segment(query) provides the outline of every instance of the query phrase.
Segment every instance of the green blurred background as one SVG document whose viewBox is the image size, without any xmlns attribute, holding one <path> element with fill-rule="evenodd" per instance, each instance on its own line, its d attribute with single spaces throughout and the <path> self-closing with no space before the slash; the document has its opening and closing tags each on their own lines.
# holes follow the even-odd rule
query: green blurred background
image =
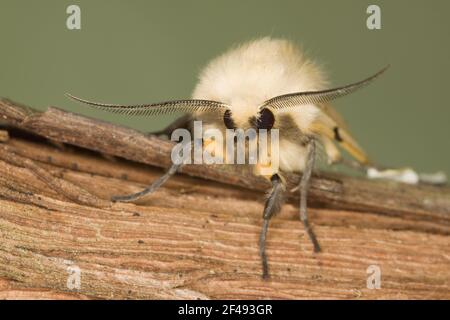
<svg viewBox="0 0 450 320">
<path fill-rule="evenodd" d="M 380 80 L 366 89 L 335 103 L 346 119 L 359 142 L 377 162 L 394 166 L 410 165 L 421 171 L 443 170 L 450 174 L 449 124 L 450 110 L 447 95 L 450 72 L 449 18 L 450 0 L 413 0 L 379 1 L 352 0 L 264 1 L 259 0 L 237 1 L 152 1 L 86 0 L 82 1 L 42 0 L 38 1 L 0 0 L 0 95 L 42 110 L 49 105 L 122 124 L 144 131 L 160 130 L 173 117 L 145 118 L 132 118 L 95 111 L 67 99 L 63 93 L 69 92 L 88 99 L 116 103 L 141 103 L 189 97 L 201 68 L 206 62 L 234 44 L 262 36 L 284 37 L 300 43 L 312 57 L 326 67 L 333 85 L 340 85 L 364 78 L 390 62 L 392 68 Z M 371 4 L 380 5 L 382 14 L 382 30 L 368 30 L 366 26 L 366 8 Z M 81 7 L 81 30 L 67 30 L 66 25 L 66 7 L 74 3 Z"/>
</svg>

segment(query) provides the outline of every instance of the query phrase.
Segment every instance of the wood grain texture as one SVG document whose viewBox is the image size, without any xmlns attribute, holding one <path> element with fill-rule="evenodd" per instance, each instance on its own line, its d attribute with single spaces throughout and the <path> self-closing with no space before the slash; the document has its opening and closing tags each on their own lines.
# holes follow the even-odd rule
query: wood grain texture
<svg viewBox="0 0 450 320">
<path fill-rule="evenodd" d="M 417 187 L 323 174 L 314 178 L 310 217 L 324 252 L 315 254 L 298 218 L 298 195 L 292 194 L 280 214 L 271 221 L 268 239 L 268 252 L 272 279 L 263 282 L 257 247 L 266 182 L 245 172 L 235 172 L 233 168 L 191 166 L 172 179 L 157 192 L 133 204 L 110 203 L 109 196 L 137 191 L 163 173 L 159 167 L 165 167 L 170 143 L 140 134 L 135 131 L 53 109 L 45 113 L 36 113 L 10 102 L 1 102 L 0 115 L 9 131 L 8 139 L 0 144 L 0 298 L 77 299 L 101 298 L 202 299 L 230 298 L 269 299 L 359 299 L 450 299 L 449 271 L 450 198 L 448 189 L 425 186 Z M 381 289 L 371 290 L 366 288 L 367 268 L 371 264 L 381 267 Z M 80 290 L 67 288 L 69 269 L 75 266 L 82 272 Z M 134 160 L 133 162 L 92 152 L 87 149 Z M 30 136 L 13 128 L 30 131 Z M 292 176 L 290 180 L 293 186 L 298 177 Z M 36 134 L 53 140 L 38 139 Z"/>
</svg>

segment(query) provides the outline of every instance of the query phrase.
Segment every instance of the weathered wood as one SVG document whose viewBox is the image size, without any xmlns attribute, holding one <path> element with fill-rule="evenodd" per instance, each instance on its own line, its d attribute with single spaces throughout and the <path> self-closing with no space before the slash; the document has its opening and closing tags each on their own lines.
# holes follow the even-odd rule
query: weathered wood
<svg viewBox="0 0 450 320">
<path fill-rule="evenodd" d="M 0 142 L 4 142 L 8 141 L 9 137 L 9 136 L 8 132 L 4 130 L 0 130 Z"/>
<path fill-rule="evenodd" d="M 55 298 L 60 299 L 111 298 L 349 298 L 353 299 L 392 298 L 450 298 L 449 241 L 449 189 L 426 186 L 417 187 L 323 174 L 315 178 L 313 193 L 314 207 L 309 209 L 311 220 L 323 248 L 323 253 L 315 254 L 298 218 L 297 195 L 292 195 L 280 214 L 270 224 L 268 249 L 271 281 L 262 281 L 257 242 L 261 221 L 263 191 L 268 184 L 244 171 L 241 176 L 231 168 L 196 166 L 187 167 L 184 175 L 177 175 L 157 192 L 133 204 L 113 203 L 108 201 L 111 195 L 137 191 L 162 174 L 161 169 L 135 163 L 139 162 L 165 168 L 169 143 L 127 129 L 53 109 L 45 113 L 32 113 L 11 103 L 0 106 L 0 115 L 8 125 L 59 141 L 137 161 L 136 162 L 107 158 L 87 150 L 64 145 L 55 145 L 11 129 L 8 140 L 0 145 L 0 298 Z M 370 264 L 381 267 L 381 289 L 371 290 L 366 287 L 366 269 Z M 80 290 L 67 288 L 68 268 L 75 266 L 82 272 Z M 290 177 L 291 183 L 299 177 Z"/>
</svg>

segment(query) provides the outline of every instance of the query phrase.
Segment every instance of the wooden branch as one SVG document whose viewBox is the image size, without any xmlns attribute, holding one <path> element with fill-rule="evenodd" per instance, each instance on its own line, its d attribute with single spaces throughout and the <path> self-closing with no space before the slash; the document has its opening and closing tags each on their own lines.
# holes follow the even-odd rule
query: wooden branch
<svg viewBox="0 0 450 320">
<path fill-rule="evenodd" d="M 277 298 L 449 298 L 449 275 L 450 193 L 448 187 L 412 186 L 321 173 L 313 179 L 310 197 L 314 209 L 310 209 L 311 219 L 323 248 L 323 253 L 314 254 L 298 217 L 298 195 L 293 193 L 280 215 L 273 219 L 269 232 L 268 251 L 272 277 L 270 281 L 261 281 L 257 243 L 263 205 L 262 194 L 268 187 L 267 182 L 240 166 L 188 166 L 158 192 L 134 204 L 112 203 L 108 200 L 111 195 L 137 191 L 160 175 L 162 170 L 135 162 L 161 167 L 169 166 L 172 143 L 128 129 L 52 108 L 42 114 L 3 99 L 0 103 L 0 117 L 8 131 L 0 146 L 0 298 Z M 366 288 L 366 268 L 372 264 L 380 266 L 382 274 L 382 289 L 372 290 Z M 78 267 L 81 273 L 80 290 L 67 287 L 68 269 Z M 115 159 L 86 151 L 88 149 L 134 161 Z M 291 187 L 297 183 L 298 176 L 288 178 Z M 47 137 L 50 142 L 35 137 Z"/>
<path fill-rule="evenodd" d="M 54 141 L 62 142 L 138 162 L 166 168 L 171 164 L 170 153 L 174 144 L 169 141 L 165 141 L 153 136 L 140 133 L 134 130 L 118 126 L 105 122 L 88 118 L 55 108 L 50 108 L 44 113 L 36 112 L 7 100 L 1 100 L 0 105 L 0 115 L 8 124 L 48 138 Z M 450 206 L 450 192 L 448 187 L 420 186 L 412 186 L 393 182 L 368 180 L 327 173 L 322 173 L 313 179 L 311 187 L 310 197 L 312 204 L 341 209 L 348 209 L 360 211 L 374 211 L 385 214 L 401 216 L 405 218 L 432 220 L 438 222 L 449 222 Z M 266 191 L 271 185 L 263 178 L 254 176 L 247 166 L 225 165 L 218 166 L 196 165 L 185 166 L 181 171 L 189 175 L 239 186 L 253 190 Z M 298 175 L 289 175 L 288 180 L 290 188 L 294 188 L 298 183 L 299 179 Z M 299 197 L 297 192 L 290 195 L 291 200 L 298 201 Z"/>
</svg>

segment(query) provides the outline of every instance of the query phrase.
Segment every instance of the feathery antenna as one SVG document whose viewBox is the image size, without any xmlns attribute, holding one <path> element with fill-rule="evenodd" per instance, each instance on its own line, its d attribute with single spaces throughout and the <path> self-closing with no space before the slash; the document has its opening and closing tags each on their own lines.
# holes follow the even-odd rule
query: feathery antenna
<svg viewBox="0 0 450 320">
<path fill-rule="evenodd" d="M 279 96 L 270 99 L 264 102 L 260 108 L 269 107 L 276 109 L 280 109 L 296 107 L 301 105 L 310 104 L 315 104 L 324 103 L 352 93 L 366 86 L 372 82 L 387 70 L 390 65 L 387 66 L 375 74 L 361 81 L 348 85 L 336 88 L 317 91 L 311 91 L 292 93 Z"/>
<path fill-rule="evenodd" d="M 219 102 L 207 100 L 198 100 L 194 99 L 186 100 L 176 100 L 163 102 L 159 103 L 149 104 L 127 105 L 111 104 L 90 101 L 76 97 L 68 93 L 65 93 L 68 97 L 79 102 L 92 106 L 98 109 L 120 114 L 132 116 L 149 116 L 174 113 L 179 112 L 189 113 L 200 112 L 223 112 L 229 108 L 226 104 Z"/>
</svg>

